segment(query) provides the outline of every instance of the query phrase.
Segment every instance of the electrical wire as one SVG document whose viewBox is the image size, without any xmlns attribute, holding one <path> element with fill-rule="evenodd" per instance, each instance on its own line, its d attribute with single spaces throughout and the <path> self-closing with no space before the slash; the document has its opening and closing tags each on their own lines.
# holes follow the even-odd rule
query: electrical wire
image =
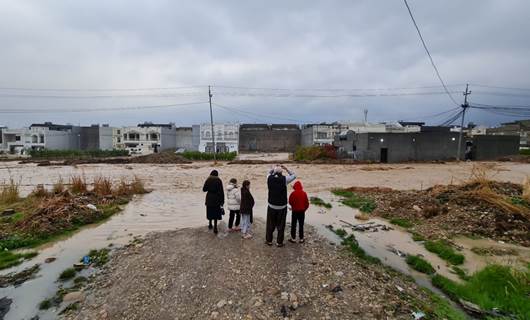
<svg viewBox="0 0 530 320">
<path fill-rule="evenodd" d="M 389 97 L 412 96 L 421 96 L 440 95 L 444 95 L 447 93 L 445 91 L 439 92 L 426 92 L 404 93 L 376 93 L 354 94 L 323 95 L 311 94 L 278 93 L 277 94 L 267 93 L 255 93 L 249 92 L 245 93 L 241 92 L 224 92 L 216 92 L 216 95 L 229 96 L 261 97 L 289 98 L 354 98 L 377 97 Z M 453 93 L 457 93 L 459 91 L 453 91 Z"/>
<path fill-rule="evenodd" d="M 480 84 L 476 84 L 472 83 L 474 84 L 469 84 L 477 87 L 489 88 L 498 89 L 512 90 L 523 91 L 530 91 L 530 88 L 511 87 L 499 86 L 488 85 Z"/>
<path fill-rule="evenodd" d="M 450 99 L 454 104 L 458 106 L 459 105 L 453 97 L 449 91 L 445 83 L 442 78 L 438 69 L 434 61 L 426 44 L 418 26 L 412 12 L 407 0 L 403 0 L 406 6 L 410 16 L 418 34 L 422 44 L 425 50 L 434 69 L 436 74 L 446 93 Z"/>
<path fill-rule="evenodd" d="M 196 86 L 164 87 L 136 88 L 74 88 L 41 88 L 7 87 L 0 87 L 0 90 L 21 91 L 40 91 L 73 92 L 101 92 L 124 91 L 142 91 L 165 90 L 171 90 L 194 89 L 206 89 L 209 87 L 206 85 L 194 85 Z"/>
<path fill-rule="evenodd" d="M 433 89 L 439 88 L 443 88 L 443 86 L 429 86 L 407 87 L 399 87 L 377 88 L 329 88 L 325 89 L 321 88 L 282 88 L 260 87 L 231 86 L 219 85 L 215 85 L 211 88 L 232 89 L 257 90 L 266 91 L 264 90 L 271 91 L 322 91 L 329 92 L 352 91 L 387 91 L 410 90 Z M 448 87 L 460 87 L 466 84 L 456 84 L 454 85 L 448 85 Z"/>
<path fill-rule="evenodd" d="M 120 107 L 95 108 L 85 109 L 68 109 L 64 108 L 60 109 L 59 108 L 53 109 L 45 109 L 41 108 L 37 109 L 0 109 L 0 114 L 18 114 L 41 113 L 72 113 L 95 112 L 120 111 L 141 110 L 163 108 L 170 108 L 184 106 L 188 106 L 202 104 L 207 104 L 209 101 L 203 101 L 201 102 L 194 102 L 173 104 L 159 105 L 142 106 Z"/>
<path fill-rule="evenodd" d="M 237 111 L 241 113 L 244 113 L 260 117 L 262 117 L 279 120 L 295 122 L 297 123 L 301 120 L 288 118 L 279 117 L 271 115 L 263 114 L 247 111 L 241 110 L 241 108 L 230 107 L 216 103 L 211 103 L 219 107 L 234 111 Z"/>
<path fill-rule="evenodd" d="M 474 91 L 474 93 L 486 95 L 498 96 L 517 97 L 526 98 L 530 98 L 530 94 L 524 94 L 510 93 L 500 92 L 478 91 Z"/>
<path fill-rule="evenodd" d="M 448 126 L 455 122 L 462 114 L 463 112 L 463 110 L 460 110 L 452 115 L 440 124 L 440 126 Z"/>
</svg>

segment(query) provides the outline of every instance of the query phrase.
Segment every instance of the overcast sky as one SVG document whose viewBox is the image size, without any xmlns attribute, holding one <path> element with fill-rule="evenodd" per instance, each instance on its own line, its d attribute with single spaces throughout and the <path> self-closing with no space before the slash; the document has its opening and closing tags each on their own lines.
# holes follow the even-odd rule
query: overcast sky
<svg viewBox="0 0 530 320">
<path fill-rule="evenodd" d="M 456 107 L 443 92 L 412 24 L 402 0 L 328 1 L 130 1 L 44 1 L 0 0 L 0 111 L 26 110 L 24 114 L 0 113 L 0 124 L 16 127 L 44 121 L 79 124 L 106 123 L 113 125 L 133 125 L 142 121 L 171 122 L 184 125 L 209 121 L 207 85 L 213 85 L 214 116 L 216 121 L 262 122 L 277 123 L 283 122 L 362 121 L 364 109 L 368 109 L 368 121 L 425 120 L 433 124 L 441 123 L 453 113 L 433 116 Z M 471 102 L 491 104 L 530 105 L 530 90 L 514 90 L 480 87 L 476 85 L 530 88 L 530 2 L 523 0 L 425 1 L 409 0 L 413 12 L 443 78 L 457 101 L 462 102 L 465 83 L 471 83 Z M 467 120 L 490 125 L 511 120 L 507 117 L 471 110 Z M 71 89 L 75 90 L 39 91 L 26 89 Z M 96 89 L 141 89 L 162 88 L 145 90 L 91 90 Z M 286 89 L 291 90 L 246 89 L 246 87 Z M 161 105 L 177 105 L 163 108 L 146 108 Z M 365 89 L 361 90 L 332 90 L 328 89 Z M 388 89 L 430 87 L 418 89 Z M 84 112 L 55 112 L 62 110 Z"/>
</svg>

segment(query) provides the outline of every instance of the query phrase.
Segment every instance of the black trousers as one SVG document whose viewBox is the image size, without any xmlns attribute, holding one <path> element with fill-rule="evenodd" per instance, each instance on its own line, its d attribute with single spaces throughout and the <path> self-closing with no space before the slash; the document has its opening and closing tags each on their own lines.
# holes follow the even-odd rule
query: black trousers
<svg viewBox="0 0 530 320">
<path fill-rule="evenodd" d="M 267 211 L 266 232 L 266 242 L 273 242 L 273 234 L 276 229 L 277 231 L 277 244 L 283 244 L 285 227 L 286 222 L 287 208 L 279 210 L 273 209 L 268 207 Z"/>
<path fill-rule="evenodd" d="M 299 212 L 292 211 L 291 230 L 291 238 L 294 239 L 296 238 L 296 226 L 298 222 L 299 228 L 299 239 L 304 239 L 304 229 L 305 211 Z"/>
<path fill-rule="evenodd" d="M 229 221 L 228 226 L 231 230 L 234 225 L 234 217 L 235 219 L 235 227 L 238 227 L 240 224 L 240 219 L 241 215 L 240 214 L 240 210 L 230 210 L 229 215 Z"/>
</svg>

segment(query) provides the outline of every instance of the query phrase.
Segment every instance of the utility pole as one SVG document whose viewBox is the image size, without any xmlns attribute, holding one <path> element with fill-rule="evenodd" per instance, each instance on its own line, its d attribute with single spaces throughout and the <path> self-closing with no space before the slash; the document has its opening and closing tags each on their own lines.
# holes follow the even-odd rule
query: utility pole
<svg viewBox="0 0 530 320">
<path fill-rule="evenodd" d="M 212 97 L 211 88 L 209 85 L 209 100 L 210 114 L 211 126 L 212 142 L 214 158 L 214 163 L 217 163 L 216 158 L 216 153 L 215 136 L 213 119 L 212 104 Z"/>
<path fill-rule="evenodd" d="M 364 114 L 364 122 L 366 125 L 367 121 L 368 109 L 365 109 L 363 110 Z"/>
<path fill-rule="evenodd" d="M 461 122 L 461 127 L 459 136 L 457 152 L 457 156 L 456 157 L 457 161 L 460 161 L 461 149 L 463 133 L 464 121 L 466 111 L 469 106 L 467 99 L 468 95 L 472 94 L 470 93 L 472 92 L 468 90 L 468 84 L 466 84 L 466 90 L 463 94 L 465 98 L 464 100 L 464 104 L 460 106 L 463 108 Z"/>
</svg>

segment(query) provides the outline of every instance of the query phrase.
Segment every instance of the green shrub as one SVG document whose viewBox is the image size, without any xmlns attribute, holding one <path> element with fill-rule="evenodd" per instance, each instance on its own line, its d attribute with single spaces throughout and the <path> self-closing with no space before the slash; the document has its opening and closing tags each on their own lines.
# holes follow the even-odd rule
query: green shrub
<svg viewBox="0 0 530 320">
<path fill-rule="evenodd" d="M 521 155 L 530 155 L 530 149 L 520 149 L 519 152 Z"/>
<path fill-rule="evenodd" d="M 207 160 L 209 161 L 214 160 L 214 154 L 212 153 L 207 153 L 196 151 L 186 151 L 182 153 L 183 157 L 189 160 Z M 222 152 L 224 153 L 219 153 L 215 154 L 217 160 L 226 161 L 233 161 L 237 156 L 237 152 Z"/>
<path fill-rule="evenodd" d="M 41 310 L 45 310 L 49 309 L 52 305 L 52 301 L 50 299 L 46 299 L 42 301 L 41 301 L 39 305 L 39 309 Z"/>
<path fill-rule="evenodd" d="M 374 200 L 370 199 L 371 198 L 364 197 L 353 192 L 342 189 L 335 189 L 331 192 L 336 195 L 345 198 L 341 202 L 345 205 L 354 208 L 358 209 L 363 212 L 368 213 L 373 212 L 377 206 Z"/>
<path fill-rule="evenodd" d="M 408 255 L 405 262 L 415 270 L 429 275 L 434 274 L 435 270 L 431 264 L 427 261 L 421 257 L 419 256 Z"/>
<path fill-rule="evenodd" d="M 395 225 L 397 225 L 404 228 L 411 228 L 413 225 L 413 223 L 407 219 L 403 218 L 392 218 L 389 222 Z"/>
<path fill-rule="evenodd" d="M 326 202 L 320 198 L 318 197 L 310 197 L 310 201 L 313 205 L 325 207 L 325 208 L 330 209 L 332 208 L 332 206 L 331 204 Z"/>
<path fill-rule="evenodd" d="M 435 241 L 427 241 L 423 244 L 427 250 L 436 254 L 441 258 L 445 260 L 454 265 L 459 265 L 463 263 L 465 259 L 464 255 L 457 253 L 450 245 L 445 242 L 441 240 Z"/>
<path fill-rule="evenodd" d="M 347 234 L 347 233 L 344 229 L 338 228 L 340 229 L 337 229 L 334 231 L 338 236 L 342 238 L 346 236 Z"/>
<path fill-rule="evenodd" d="M 64 281 L 74 278 L 76 274 L 76 270 L 73 268 L 67 268 L 60 274 L 59 279 L 59 280 Z"/>
<path fill-rule="evenodd" d="M 530 268 L 525 272 L 519 271 L 508 266 L 494 265 L 490 265 L 473 274 L 468 281 L 461 284 L 455 282 L 440 275 L 435 275 L 432 279 L 433 285 L 441 290 L 445 293 L 452 299 L 456 301 L 460 299 L 466 300 L 478 305 L 484 310 L 491 310 L 497 307 L 502 313 L 513 314 L 518 319 L 530 319 L 530 304 L 528 298 L 528 294 L 530 291 Z"/>
<path fill-rule="evenodd" d="M 294 161 L 310 161 L 324 159 L 336 159 L 337 155 L 335 147 L 328 145 L 324 146 L 308 146 L 304 147 L 302 146 L 298 146 L 294 154 Z"/>
<path fill-rule="evenodd" d="M 99 250 L 93 249 L 87 254 L 90 258 L 91 263 L 96 267 L 98 267 L 102 266 L 108 262 L 110 249 L 106 248 L 104 248 Z"/>
<path fill-rule="evenodd" d="M 415 232 L 413 234 L 412 232 L 412 237 L 413 241 L 424 241 L 426 240 L 425 237 L 420 234 L 419 234 Z"/>
<path fill-rule="evenodd" d="M 10 251 L 7 251 L 3 250 L 1 251 L 0 252 L 0 269 L 4 269 L 12 267 L 21 264 L 24 260 L 28 260 L 36 256 L 37 254 L 36 252 L 20 253 L 14 253 Z"/>
</svg>

